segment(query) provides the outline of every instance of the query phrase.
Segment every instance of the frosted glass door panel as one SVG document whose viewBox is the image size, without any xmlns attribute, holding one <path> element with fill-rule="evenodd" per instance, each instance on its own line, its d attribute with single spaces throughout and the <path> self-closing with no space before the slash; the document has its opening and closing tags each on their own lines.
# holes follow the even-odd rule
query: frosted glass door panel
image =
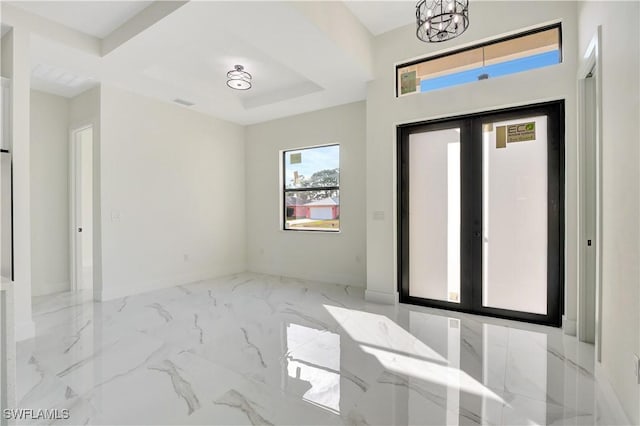
<svg viewBox="0 0 640 426">
<path fill-rule="evenodd" d="M 502 122 L 486 123 L 483 127 L 483 273 L 482 306 L 547 315 L 547 228 L 548 203 L 547 116 L 540 116 Z"/>
<path fill-rule="evenodd" d="M 409 245 L 409 296 L 460 303 L 460 204 L 461 196 L 460 173 L 460 129 L 448 129 L 410 135 L 409 141 L 409 226 L 411 230 Z"/>
</svg>

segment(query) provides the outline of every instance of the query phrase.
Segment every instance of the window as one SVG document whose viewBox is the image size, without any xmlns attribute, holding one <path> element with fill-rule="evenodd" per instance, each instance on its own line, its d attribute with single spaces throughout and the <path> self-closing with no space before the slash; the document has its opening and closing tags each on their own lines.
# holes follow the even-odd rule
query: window
<svg viewBox="0 0 640 426">
<path fill-rule="evenodd" d="M 339 175 L 339 145 L 328 145 L 317 147 L 298 149 L 283 152 L 283 230 L 332 231 L 340 231 Z"/>
<path fill-rule="evenodd" d="M 562 62 L 561 43 L 561 30 L 560 23 L 556 25 L 535 30 L 456 51 L 397 66 L 396 70 L 397 88 L 397 96 L 404 96 L 410 94 L 430 91 L 463 84 L 475 81 L 512 74 L 556 64 Z"/>
</svg>

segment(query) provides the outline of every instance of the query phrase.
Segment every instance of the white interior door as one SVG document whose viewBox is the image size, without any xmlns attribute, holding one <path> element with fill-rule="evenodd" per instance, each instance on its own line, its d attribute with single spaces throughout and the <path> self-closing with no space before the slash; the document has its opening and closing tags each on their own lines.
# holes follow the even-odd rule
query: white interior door
<svg viewBox="0 0 640 426">
<path fill-rule="evenodd" d="M 595 245 L 596 223 L 596 186 L 597 182 L 596 177 L 596 108 L 595 71 L 587 81 L 587 107 L 589 114 L 589 135 L 587 139 L 586 154 L 586 189 L 585 199 L 586 207 L 585 209 L 586 241 L 584 245 L 586 250 L 586 272 L 585 276 L 586 282 L 586 303 L 585 308 L 591 315 L 588 316 L 585 326 L 584 342 L 595 343 L 595 321 L 596 299 L 596 254 Z"/>
<path fill-rule="evenodd" d="M 597 261 L 596 250 L 597 193 L 597 148 L 596 84 L 595 69 L 583 80 L 583 119 L 584 131 L 581 158 L 582 165 L 581 172 L 582 183 L 581 188 L 582 203 L 580 248 L 581 256 L 581 268 L 580 275 L 581 299 L 579 309 L 584 310 L 581 314 L 579 319 L 578 336 L 579 340 L 590 343 L 595 343 L 596 333 L 596 265 Z"/>
<path fill-rule="evenodd" d="M 72 233 L 74 233 L 73 266 L 75 282 L 75 290 L 91 289 L 93 285 L 93 128 L 89 126 L 78 130 L 73 133 L 73 171 L 74 181 L 72 187 L 73 194 L 72 198 L 74 217 Z"/>
</svg>

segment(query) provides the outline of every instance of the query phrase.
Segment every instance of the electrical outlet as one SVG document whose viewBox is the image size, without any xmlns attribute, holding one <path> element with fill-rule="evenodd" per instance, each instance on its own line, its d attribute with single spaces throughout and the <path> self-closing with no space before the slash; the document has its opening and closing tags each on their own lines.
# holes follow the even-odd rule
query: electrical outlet
<svg viewBox="0 0 640 426">
<path fill-rule="evenodd" d="M 634 372 L 636 379 L 637 384 L 640 384 L 640 356 L 639 356 L 636 354 L 634 354 Z"/>
</svg>

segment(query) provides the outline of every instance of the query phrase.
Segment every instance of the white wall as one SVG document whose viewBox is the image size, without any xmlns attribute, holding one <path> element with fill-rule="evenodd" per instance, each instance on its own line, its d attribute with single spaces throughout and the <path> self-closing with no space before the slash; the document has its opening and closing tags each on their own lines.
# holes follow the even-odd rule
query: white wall
<svg viewBox="0 0 640 426">
<path fill-rule="evenodd" d="M 415 25 L 411 24 L 381 35 L 375 39 L 375 79 L 368 84 L 367 111 L 367 297 L 393 302 L 397 295 L 396 250 L 396 124 L 411 122 L 557 99 L 566 99 L 566 260 L 566 316 L 572 320 L 576 319 L 577 232 L 576 225 L 577 209 L 576 190 L 577 186 L 576 103 L 576 60 L 577 56 L 576 3 L 572 2 L 470 2 L 471 25 L 466 33 L 445 45 L 421 43 L 415 36 Z M 562 64 L 498 78 L 480 81 L 456 87 L 399 98 L 395 97 L 395 64 L 435 52 L 443 47 L 448 49 L 475 44 L 477 41 L 562 19 L 564 60 Z M 374 219 L 374 212 L 383 212 L 384 218 L 380 220 L 380 213 Z"/>
<path fill-rule="evenodd" d="M 2 36 L 1 41 L 0 48 L 1 52 L 0 71 L 1 76 L 5 78 L 10 78 L 13 74 L 12 66 L 12 62 L 13 50 L 12 51 L 13 36 L 11 31 L 9 31 L 4 35 Z"/>
<path fill-rule="evenodd" d="M 639 171 L 640 155 L 639 142 L 640 126 L 640 87 L 639 83 L 640 33 L 638 27 L 640 20 L 640 2 L 585 2 L 579 4 L 579 52 L 582 56 L 595 33 L 598 25 L 602 25 L 602 128 L 603 166 L 602 281 L 602 367 L 622 404 L 631 423 L 640 424 L 640 391 L 632 367 L 633 353 L 640 354 L 640 223 L 640 176 Z"/>
<path fill-rule="evenodd" d="M 102 225 L 102 299 L 108 299 L 246 270 L 244 134 L 244 127 L 203 115 L 179 106 L 160 102 L 129 93 L 114 87 L 102 85 L 100 134 Z"/>
<path fill-rule="evenodd" d="M 34 324 L 31 317 L 31 246 L 30 165 L 30 60 L 29 54 L 30 40 L 28 32 L 20 28 L 14 28 L 2 38 L 2 75 L 11 79 L 12 143 L 13 185 L 13 226 L 14 248 L 14 277 L 13 286 L 15 321 L 15 336 L 17 341 L 32 337 L 34 333 Z"/>
<path fill-rule="evenodd" d="M 69 107 L 67 98 L 31 90 L 31 153 L 31 219 L 32 235 L 31 252 L 32 296 L 39 296 L 69 290 L 69 148 L 68 131 Z"/>
<path fill-rule="evenodd" d="M 10 207 L 11 175 L 11 158 L 6 154 L 0 154 L 0 161 L 0 370 L 0 408 L 4 409 L 15 405 L 16 371 L 15 321 L 13 288 L 10 282 L 11 268 L 11 218 L 7 211 Z M 10 94 L 11 86 L 10 80 L 5 80 L 5 76 L 11 78 L 12 70 L 12 34 L 9 33 L 0 40 L 2 85 L 2 109 L 1 124 L 2 140 L 1 147 L 5 149 L 11 149 L 11 118 L 10 114 L 12 102 Z"/>
<path fill-rule="evenodd" d="M 250 126 L 246 130 L 246 157 L 247 178 L 246 187 L 248 268 L 252 271 L 364 287 L 365 279 L 366 230 L 365 230 L 365 106 L 363 101 Z M 340 143 L 340 233 L 330 233 L 281 230 L 281 196 L 280 151 L 330 143 Z"/>
</svg>

